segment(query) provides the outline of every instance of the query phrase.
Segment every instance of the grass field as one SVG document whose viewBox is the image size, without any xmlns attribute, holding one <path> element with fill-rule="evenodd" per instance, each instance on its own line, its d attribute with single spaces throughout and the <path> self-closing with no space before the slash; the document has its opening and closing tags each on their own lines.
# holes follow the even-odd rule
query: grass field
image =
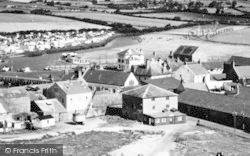
<svg viewBox="0 0 250 156">
<path fill-rule="evenodd" d="M 111 23 L 115 22 L 120 23 L 130 24 L 134 26 L 141 27 L 163 27 L 169 24 L 177 26 L 183 24 L 187 23 L 185 22 L 174 21 L 168 20 L 150 19 L 145 18 L 141 18 L 126 16 L 122 15 L 103 13 L 89 12 L 85 12 L 83 13 L 56 13 L 54 14 L 59 15 L 73 17 L 82 18 L 87 18 L 91 19 L 98 20 L 106 21 Z"/>
<path fill-rule="evenodd" d="M 54 17 L 40 15 L 24 14 L 11 14 L 1 13 L 0 16 L 0 32 L 13 32 L 17 31 L 34 30 L 51 30 L 55 29 L 62 30 L 76 29 L 89 28 L 98 28 L 100 29 L 105 28 L 105 29 L 109 28 L 109 27 L 93 24 L 82 22 L 67 19 Z"/>
<path fill-rule="evenodd" d="M 143 14 L 135 14 L 135 16 L 151 17 L 162 18 L 169 18 L 171 19 L 177 16 L 179 16 L 182 20 L 186 20 L 201 21 L 210 21 L 223 19 L 224 20 L 229 19 L 227 20 L 232 20 L 236 21 L 237 20 L 247 20 L 243 18 L 226 17 L 222 16 L 209 15 L 196 13 L 179 12 L 175 12 L 173 13 L 159 13 Z M 229 12 L 231 11 L 229 10 L 228 10 Z"/>
</svg>

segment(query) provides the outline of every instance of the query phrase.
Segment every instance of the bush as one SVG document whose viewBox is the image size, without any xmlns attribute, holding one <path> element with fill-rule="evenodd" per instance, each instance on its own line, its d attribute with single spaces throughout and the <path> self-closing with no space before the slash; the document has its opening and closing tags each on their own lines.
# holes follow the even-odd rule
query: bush
<svg viewBox="0 0 250 156">
<path fill-rule="evenodd" d="M 21 10 L 7 10 L 0 12 L 3 13 L 10 13 L 21 14 L 25 14 L 25 12 Z"/>
<path fill-rule="evenodd" d="M 173 20 L 177 20 L 180 21 L 181 19 L 181 17 L 177 16 L 176 15 L 173 19 Z"/>
<path fill-rule="evenodd" d="M 31 10 L 30 12 L 31 14 L 35 14 L 48 15 L 52 14 L 53 13 L 49 10 L 39 9 L 34 9 L 36 10 Z"/>
</svg>

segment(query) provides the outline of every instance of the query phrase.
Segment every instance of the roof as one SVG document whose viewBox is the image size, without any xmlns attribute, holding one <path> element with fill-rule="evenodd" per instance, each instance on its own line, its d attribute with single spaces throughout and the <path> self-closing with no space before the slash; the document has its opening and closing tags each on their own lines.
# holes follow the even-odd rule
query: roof
<svg viewBox="0 0 250 156">
<path fill-rule="evenodd" d="M 27 91 L 23 88 L 17 88 L 19 89 L 13 88 L 15 89 L 11 88 L 7 88 L 9 89 L 0 89 L 0 98 L 15 98 L 26 97 L 28 96 Z"/>
<path fill-rule="evenodd" d="M 240 87 L 239 90 L 239 94 L 238 94 L 234 97 L 245 99 L 250 100 L 250 95 L 249 97 L 250 93 L 250 88 L 248 87 Z"/>
<path fill-rule="evenodd" d="M 122 98 L 121 94 L 113 93 L 108 92 L 110 91 L 98 91 L 95 94 L 94 98 L 93 96 L 93 107 L 106 107 L 110 105 L 117 105 L 117 104 L 121 105 L 122 103 Z"/>
<path fill-rule="evenodd" d="M 140 86 L 134 89 L 123 92 L 123 94 L 132 96 L 136 97 L 145 98 L 151 98 L 164 97 L 175 96 L 179 96 L 176 94 L 171 92 L 156 86 L 151 84 L 147 84 L 149 85 Z"/>
<path fill-rule="evenodd" d="M 188 56 L 193 55 L 193 53 L 199 48 L 196 46 L 182 45 L 178 47 L 178 48 L 174 53 L 174 55 L 184 55 Z"/>
<path fill-rule="evenodd" d="M 209 90 L 205 84 L 203 83 L 183 83 L 185 89 L 186 88 L 193 89 L 197 90 L 204 91 L 208 92 Z"/>
<path fill-rule="evenodd" d="M 54 117 L 50 115 L 47 115 L 43 116 L 38 116 L 39 121 L 40 120 L 44 120 L 54 118 Z"/>
<path fill-rule="evenodd" d="M 235 71 L 239 78 L 248 77 L 250 77 L 250 66 L 235 66 L 233 67 Z"/>
<path fill-rule="evenodd" d="M 141 53 L 140 52 L 133 49 L 128 49 L 124 50 L 118 53 L 117 54 L 121 56 L 130 55 L 141 55 Z"/>
<path fill-rule="evenodd" d="M 88 70 L 86 74 L 84 75 L 84 79 L 85 79 L 87 83 L 92 83 L 105 84 L 109 85 L 124 86 L 124 85 L 130 74 L 131 73 L 120 71 L 102 70 Z"/>
<path fill-rule="evenodd" d="M 174 116 L 180 116 L 187 115 L 178 111 L 174 112 L 170 111 L 166 111 L 166 112 L 153 113 L 149 114 L 145 114 L 145 115 L 155 118 L 160 118 Z"/>
<path fill-rule="evenodd" d="M 243 66 L 250 65 L 250 57 L 236 56 L 231 56 L 229 60 L 225 62 L 228 64 L 230 64 L 234 61 L 236 66 Z"/>
<path fill-rule="evenodd" d="M 237 111 L 235 112 L 241 113 L 243 110 L 245 115 L 250 116 L 250 100 L 232 97 L 232 96 L 223 95 L 212 93 L 201 91 L 190 89 L 188 89 L 179 94 L 179 100 L 178 98 L 179 103 L 187 104 L 189 105 L 196 106 L 213 110 L 215 110 L 227 113 L 231 113 Z"/>
<path fill-rule="evenodd" d="M 40 111 L 47 112 L 52 112 L 61 113 L 66 112 L 66 110 L 62 105 L 57 99 L 47 99 L 45 100 L 38 100 L 34 101 L 37 106 L 42 110 Z"/>
<path fill-rule="evenodd" d="M 65 93 L 69 95 L 70 94 L 79 94 L 92 92 L 88 86 L 87 86 L 83 83 L 76 81 L 59 81 L 61 82 L 56 82 L 56 83 Z"/>
<path fill-rule="evenodd" d="M 142 80 L 142 81 L 147 84 L 151 84 L 167 90 L 172 90 L 178 88 L 179 84 L 180 86 L 180 81 L 176 79 L 173 77 L 168 77 L 164 78 L 154 79 Z"/>
<path fill-rule="evenodd" d="M 168 73 L 170 72 L 166 69 L 165 71 L 167 72 L 163 73 L 163 70 L 164 66 L 162 65 L 157 61 L 149 61 L 149 68 L 146 67 L 146 65 L 138 66 L 135 71 L 134 73 L 135 75 L 146 76 L 150 76 L 148 77 L 152 76 L 163 75 Z"/>
<path fill-rule="evenodd" d="M 220 61 L 213 61 L 211 62 L 203 62 L 201 63 L 203 67 L 207 70 L 222 69 L 224 68 L 224 62 Z"/>
<path fill-rule="evenodd" d="M 189 64 L 189 63 L 185 65 L 191 70 L 191 72 L 195 75 L 204 75 L 209 73 L 201 64 L 195 63 L 191 63 Z"/>
</svg>

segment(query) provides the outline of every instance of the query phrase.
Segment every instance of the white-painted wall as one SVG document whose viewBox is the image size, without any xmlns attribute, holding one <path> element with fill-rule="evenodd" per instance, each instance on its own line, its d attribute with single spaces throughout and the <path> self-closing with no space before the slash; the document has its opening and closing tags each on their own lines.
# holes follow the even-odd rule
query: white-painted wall
<svg viewBox="0 0 250 156">
<path fill-rule="evenodd" d="M 39 128 L 43 128 L 50 127 L 55 125 L 55 119 L 54 118 L 50 118 L 50 119 L 41 120 L 37 119 L 33 120 L 32 122 L 34 126 L 35 127 Z"/>
</svg>

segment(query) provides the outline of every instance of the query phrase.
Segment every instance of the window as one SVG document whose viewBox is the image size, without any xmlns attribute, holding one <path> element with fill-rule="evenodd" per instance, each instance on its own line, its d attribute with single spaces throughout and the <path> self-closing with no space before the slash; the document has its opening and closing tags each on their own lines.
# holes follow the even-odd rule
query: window
<svg viewBox="0 0 250 156">
<path fill-rule="evenodd" d="M 171 118 L 169 118 L 169 121 L 172 122 L 174 120 Z"/>
<path fill-rule="evenodd" d="M 147 121 L 147 117 L 144 117 L 144 121 Z"/>
<path fill-rule="evenodd" d="M 118 59 L 118 62 L 120 62 L 120 59 Z"/>
<path fill-rule="evenodd" d="M 126 64 L 129 64 L 129 60 L 126 60 Z"/>
<path fill-rule="evenodd" d="M 150 99 L 153 101 L 155 101 L 155 98 Z"/>
<path fill-rule="evenodd" d="M 166 118 L 162 118 L 162 122 L 165 123 L 166 122 Z"/>
<path fill-rule="evenodd" d="M 54 88 L 54 91 L 57 92 L 58 92 L 58 88 Z"/>
<path fill-rule="evenodd" d="M 124 63 L 124 60 L 121 60 L 121 63 Z"/>
<path fill-rule="evenodd" d="M 166 100 L 169 100 L 169 97 L 166 97 Z"/>
<path fill-rule="evenodd" d="M 166 108 L 169 108 L 169 105 L 166 105 Z"/>
<path fill-rule="evenodd" d="M 177 121 L 182 121 L 182 117 L 180 115 L 178 118 L 177 116 Z"/>
<path fill-rule="evenodd" d="M 49 123 L 49 120 L 47 120 L 47 123 Z"/>
<path fill-rule="evenodd" d="M 129 83 L 130 86 L 133 86 L 134 85 L 134 81 L 132 80 L 130 80 Z"/>
<path fill-rule="evenodd" d="M 155 119 L 155 123 L 160 123 L 160 119 Z"/>
<path fill-rule="evenodd" d="M 155 106 L 153 106 L 152 108 L 154 111 L 155 107 Z"/>
</svg>

